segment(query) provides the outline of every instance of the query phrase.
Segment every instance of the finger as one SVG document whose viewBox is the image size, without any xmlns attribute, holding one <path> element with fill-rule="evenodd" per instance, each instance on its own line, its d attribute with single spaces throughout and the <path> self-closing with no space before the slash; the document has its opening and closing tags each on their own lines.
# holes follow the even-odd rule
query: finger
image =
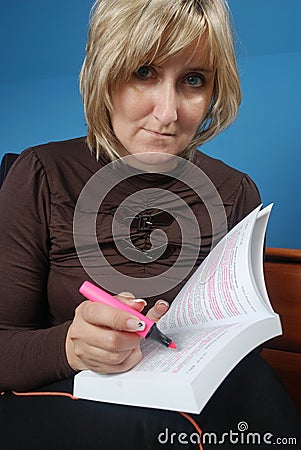
<svg viewBox="0 0 301 450">
<path fill-rule="evenodd" d="M 102 364 L 111 366 L 121 364 L 126 360 L 133 351 L 135 349 L 139 347 L 139 345 L 134 346 L 129 349 L 121 351 L 116 351 L 106 350 L 105 348 L 101 348 L 96 346 L 90 346 L 86 344 L 81 347 L 82 356 L 80 355 L 81 359 L 86 361 L 87 364 Z"/>
<path fill-rule="evenodd" d="M 106 373 L 116 373 L 128 371 L 140 362 L 142 358 L 142 354 L 140 348 L 136 347 L 129 353 L 127 355 L 121 362 L 117 362 L 117 356 L 115 361 L 111 354 L 108 354 L 108 358 L 106 361 L 106 356 L 104 352 L 100 353 L 90 360 L 86 362 L 87 368 L 96 372 L 105 374 Z"/>
<path fill-rule="evenodd" d="M 134 349 L 139 347 L 140 343 L 140 337 L 135 333 L 113 330 L 106 327 L 94 325 L 84 320 L 82 316 L 81 311 L 77 311 L 74 320 L 69 328 L 66 339 L 66 353 L 69 364 L 75 370 L 81 370 L 89 368 L 92 361 L 111 365 L 123 362 Z M 104 358 L 102 360 L 102 354 L 104 354 Z"/>
<path fill-rule="evenodd" d="M 118 294 L 115 297 L 122 301 L 126 301 L 128 300 L 130 301 L 135 298 L 134 294 L 130 292 L 122 292 Z"/>
<path fill-rule="evenodd" d="M 115 296 L 115 297 L 122 302 L 128 305 L 135 310 L 140 312 L 144 309 L 147 304 L 147 303 L 144 299 L 140 298 L 135 298 L 134 294 L 133 294 L 129 292 L 122 292 Z"/>
<path fill-rule="evenodd" d="M 134 315 L 120 309 L 107 305 L 100 303 L 88 301 L 83 301 L 76 310 L 76 315 L 80 315 L 83 320 L 93 325 L 103 327 L 107 327 L 111 328 L 115 330 L 121 330 L 134 332 L 137 331 L 143 331 L 145 327 L 145 322 Z"/>
<path fill-rule="evenodd" d="M 123 352 L 128 352 L 132 351 L 135 347 L 139 346 L 141 340 L 140 336 L 135 333 L 122 331 L 113 330 L 109 328 L 101 328 L 96 326 L 94 327 L 90 325 L 90 329 L 85 332 L 85 342 L 87 346 L 90 346 L 110 352 L 114 353 Z"/>
<path fill-rule="evenodd" d="M 148 311 L 147 316 L 149 318 L 155 322 L 156 322 L 168 311 L 169 307 L 169 303 L 163 300 L 158 300 L 154 306 Z"/>
</svg>

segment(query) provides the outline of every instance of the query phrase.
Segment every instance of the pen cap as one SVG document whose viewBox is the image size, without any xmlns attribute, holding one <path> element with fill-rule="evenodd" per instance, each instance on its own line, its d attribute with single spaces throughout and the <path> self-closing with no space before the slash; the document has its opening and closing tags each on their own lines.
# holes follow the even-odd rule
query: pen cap
<svg viewBox="0 0 301 450">
<path fill-rule="evenodd" d="M 155 324 L 152 320 L 122 302 L 99 287 L 93 284 L 86 280 L 79 289 L 79 291 L 83 296 L 92 301 L 102 303 L 127 312 L 135 316 L 146 324 L 144 331 L 138 331 L 135 333 L 144 338 L 145 338 L 151 328 Z"/>
</svg>

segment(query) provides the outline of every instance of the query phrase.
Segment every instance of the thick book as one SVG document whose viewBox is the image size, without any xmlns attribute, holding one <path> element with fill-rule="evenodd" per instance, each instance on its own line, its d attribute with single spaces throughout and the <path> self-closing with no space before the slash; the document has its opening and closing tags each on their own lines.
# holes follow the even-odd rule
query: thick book
<svg viewBox="0 0 301 450">
<path fill-rule="evenodd" d="M 191 413 L 199 413 L 230 371 L 251 351 L 266 341 L 282 333 L 280 318 L 272 309 L 265 285 L 263 266 L 264 239 L 268 220 L 272 205 L 263 209 L 259 206 L 231 230 L 213 249 L 176 297 L 167 313 L 158 323 L 158 327 L 176 343 L 178 349 L 172 350 L 148 338 L 142 342 L 143 360 L 128 372 L 116 374 L 98 374 L 91 371 L 83 371 L 75 376 L 74 387 L 74 396 L 81 398 L 105 402 L 180 411 Z"/>
</svg>

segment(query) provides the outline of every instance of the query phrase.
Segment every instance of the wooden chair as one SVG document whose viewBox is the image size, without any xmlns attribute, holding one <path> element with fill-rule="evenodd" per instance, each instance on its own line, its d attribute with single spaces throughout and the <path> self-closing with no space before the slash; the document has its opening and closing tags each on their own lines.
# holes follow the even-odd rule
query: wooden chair
<svg viewBox="0 0 301 450">
<path fill-rule="evenodd" d="M 280 248 L 266 248 L 264 268 L 267 288 L 272 305 L 275 311 L 280 314 L 283 330 L 283 335 L 275 338 L 264 344 L 262 355 L 271 366 L 276 370 L 286 387 L 288 392 L 301 413 L 301 250 L 297 250 Z"/>
</svg>

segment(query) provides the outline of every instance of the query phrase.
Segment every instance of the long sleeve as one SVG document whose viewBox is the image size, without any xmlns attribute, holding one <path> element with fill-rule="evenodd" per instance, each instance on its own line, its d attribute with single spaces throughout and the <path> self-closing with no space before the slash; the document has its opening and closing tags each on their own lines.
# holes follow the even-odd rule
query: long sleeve
<svg viewBox="0 0 301 450">
<path fill-rule="evenodd" d="M 1 276 L 0 291 L 0 390 L 26 390 L 70 375 L 72 371 L 66 360 L 64 345 L 67 331 L 70 321 L 54 326 L 50 326 L 50 316 L 47 295 L 47 283 L 49 268 L 49 256 L 50 239 L 48 226 L 51 214 L 51 196 L 45 172 L 36 154 L 31 150 L 27 150 L 20 156 L 8 175 L 0 191 L 0 272 Z"/>
<path fill-rule="evenodd" d="M 253 181 L 248 175 L 244 175 L 242 178 L 237 191 L 234 191 L 233 206 L 228 220 L 229 222 L 229 229 L 231 229 L 245 217 L 256 207 L 261 203 L 260 195 L 256 185 Z"/>
</svg>

